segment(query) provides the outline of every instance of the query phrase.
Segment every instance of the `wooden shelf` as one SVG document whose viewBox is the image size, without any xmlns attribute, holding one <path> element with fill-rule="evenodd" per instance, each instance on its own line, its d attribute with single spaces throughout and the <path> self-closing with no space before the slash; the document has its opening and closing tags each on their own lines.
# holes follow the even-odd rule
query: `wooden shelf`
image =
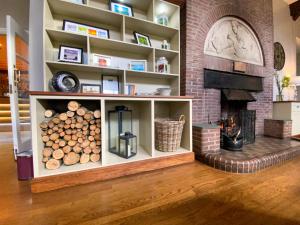
<svg viewBox="0 0 300 225">
<path fill-rule="evenodd" d="M 46 31 L 49 36 L 50 40 L 55 42 L 62 43 L 67 43 L 79 45 L 87 45 L 87 36 L 69 32 L 57 30 L 50 29 L 46 29 Z"/>
<path fill-rule="evenodd" d="M 164 74 L 160 73 L 143 71 L 124 70 L 116 68 L 102 67 L 84 64 L 79 64 L 69 63 L 54 61 L 46 61 L 46 63 L 51 70 L 66 70 L 71 71 L 88 72 L 92 72 L 111 75 L 119 75 L 121 74 L 125 71 L 127 76 L 145 77 L 150 78 L 158 78 L 156 79 L 164 78 L 168 79 L 177 78 L 179 77 L 179 74 Z"/>
<path fill-rule="evenodd" d="M 119 14 L 111 12 L 111 11 L 94 7 L 74 3 L 63 0 L 48 0 L 49 6 L 53 14 L 57 14 L 62 15 L 66 17 L 79 18 L 77 19 L 83 18 L 86 20 L 97 22 L 100 21 L 107 24 L 119 27 L 122 23 L 123 16 Z"/>
</svg>

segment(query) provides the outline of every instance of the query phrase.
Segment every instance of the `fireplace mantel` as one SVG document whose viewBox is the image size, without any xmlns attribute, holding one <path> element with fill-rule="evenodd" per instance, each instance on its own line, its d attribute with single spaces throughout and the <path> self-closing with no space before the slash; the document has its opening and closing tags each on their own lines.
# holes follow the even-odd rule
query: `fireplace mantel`
<svg viewBox="0 0 300 225">
<path fill-rule="evenodd" d="M 239 73 L 227 72 L 215 70 L 208 69 L 204 69 L 204 88 L 225 89 L 232 89 L 245 90 L 255 92 L 259 92 L 263 91 L 263 77 Z"/>
</svg>

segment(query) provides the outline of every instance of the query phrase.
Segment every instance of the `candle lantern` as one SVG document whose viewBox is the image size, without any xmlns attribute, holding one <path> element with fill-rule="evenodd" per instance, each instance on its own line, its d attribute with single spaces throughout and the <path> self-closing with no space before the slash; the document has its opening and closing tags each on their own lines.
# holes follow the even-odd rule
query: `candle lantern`
<svg viewBox="0 0 300 225">
<path fill-rule="evenodd" d="M 115 109 L 108 112 L 108 128 L 109 138 L 108 136 L 109 151 L 121 157 L 126 158 L 130 158 L 136 154 L 136 136 L 132 134 L 132 110 L 130 110 L 124 106 L 116 106 Z"/>
</svg>

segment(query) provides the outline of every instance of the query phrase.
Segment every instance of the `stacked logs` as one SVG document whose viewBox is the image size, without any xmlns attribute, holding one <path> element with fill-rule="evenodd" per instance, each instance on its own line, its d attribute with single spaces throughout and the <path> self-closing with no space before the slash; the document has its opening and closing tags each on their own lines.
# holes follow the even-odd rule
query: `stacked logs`
<svg viewBox="0 0 300 225">
<path fill-rule="evenodd" d="M 47 110 L 44 112 L 45 120 L 40 123 L 42 141 L 44 142 L 43 157 L 42 162 L 45 163 L 45 167 L 50 170 L 57 169 L 63 164 L 68 166 L 80 163 L 96 162 L 100 160 L 101 146 L 101 114 L 100 110 L 90 111 L 75 101 L 70 101 L 67 106 L 68 110 L 67 112 L 57 113 L 53 110 Z"/>
</svg>

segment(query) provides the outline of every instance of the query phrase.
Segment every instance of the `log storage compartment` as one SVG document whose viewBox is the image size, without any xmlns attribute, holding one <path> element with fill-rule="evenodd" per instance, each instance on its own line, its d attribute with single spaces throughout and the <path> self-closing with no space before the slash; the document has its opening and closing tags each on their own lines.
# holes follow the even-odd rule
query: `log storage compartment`
<svg viewBox="0 0 300 225">
<path fill-rule="evenodd" d="M 38 148 L 34 159 L 39 169 L 35 171 L 35 176 L 44 176 L 80 170 L 101 167 L 101 104 L 100 100 L 46 99 L 40 99 L 36 101 L 36 108 L 37 126 L 34 131 L 37 133 L 36 140 Z"/>
</svg>

